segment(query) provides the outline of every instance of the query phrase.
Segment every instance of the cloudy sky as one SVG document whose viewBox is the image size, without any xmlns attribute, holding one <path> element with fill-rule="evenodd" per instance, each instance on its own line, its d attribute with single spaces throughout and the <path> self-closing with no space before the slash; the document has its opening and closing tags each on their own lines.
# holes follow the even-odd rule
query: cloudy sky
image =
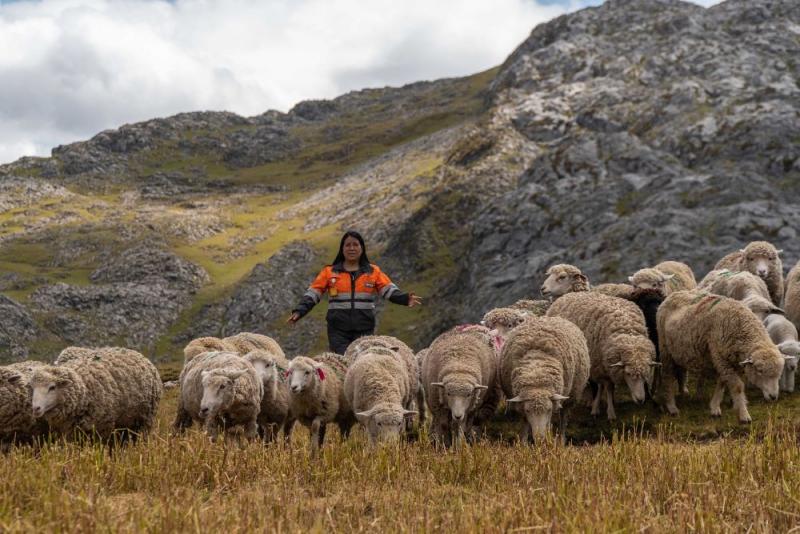
<svg viewBox="0 0 800 534">
<path fill-rule="evenodd" d="M 0 1 L 0 164 L 25 155 L 47 156 L 53 146 L 90 137 L 101 130 L 127 123 L 194 110 L 228 110 L 245 115 L 256 115 L 268 109 L 288 110 L 294 103 L 307 98 L 331 98 L 350 90 L 475 73 L 499 64 L 529 33 L 536 24 L 601 0 L 57 0 Z M 716 0 L 696 0 L 707 5 Z"/>
</svg>

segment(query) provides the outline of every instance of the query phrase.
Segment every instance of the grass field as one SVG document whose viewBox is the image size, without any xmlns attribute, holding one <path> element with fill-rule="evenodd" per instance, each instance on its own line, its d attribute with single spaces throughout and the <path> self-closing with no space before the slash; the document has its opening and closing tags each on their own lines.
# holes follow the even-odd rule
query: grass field
<svg viewBox="0 0 800 534">
<path fill-rule="evenodd" d="M 318 459 L 309 457 L 306 430 L 298 425 L 290 446 L 212 442 L 196 429 L 179 438 L 169 436 L 169 425 L 174 414 L 176 391 L 171 389 L 162 403 L 157 429 L 148 439 L 110 454 L 101 445 L 50 444 L 37 451 L 18 447 L 0 459 L 0 531 L 246 532 L 261 531 L 430 531 L 435 529 L 464 532 L 596 531 L 800 531 L 800 393 L 771 406 L 753 401 L 754 424 L 740 432 L 731 414 L 713 422 L 706 416 L 700 403 L 686 405 L 686 415 L 675 419 L 654 414 L 655 421 L 645 424 L 640 411 L 624 406 L 620 411 L 623 423 L 610 430 L 607 437 L 590 444 L 578 437 L 593 421 L 580 415 L 570 428 L 573 444 L 542 443 L 537 446 L 520 446 L 505 438 L 513 432 L 511 416 L 503 416 L 492 432 L 499 437 L 456 450 L 440 451 L 428 444 L 424 430 L 418 440 L 398 446 L 371 448 L 360 430 L 344 443 L 331 431 Z M 709 441 L 691 437 L 694 418 L 717 428 L 719 437 Z M 595 438 L 607 427 L 593 427 Z"/>
</svg>

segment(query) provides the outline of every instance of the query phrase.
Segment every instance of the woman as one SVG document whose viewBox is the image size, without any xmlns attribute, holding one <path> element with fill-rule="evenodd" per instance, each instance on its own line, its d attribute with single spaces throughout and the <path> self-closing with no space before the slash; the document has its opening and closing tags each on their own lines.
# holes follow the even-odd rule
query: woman
<svg viewBox="0 0 800 534">
<path fill-rule="evenodd" d="M 330 350 L 342 355 L 352 341 L 359 337 L 373 334 L 375 326 L 374 308 L 377 296 L 387 299 L 391 302 L 411 307 L 421 304 L 422 299 L 412 293 L 404 293 L 375 265 L 369 263 L 363 238 L 357 231 L 347 231 L 342 237 L 338 253 L 332 264 L 325 267 L 314 280 L 287 322 L 293 324 L 309 312 L 320 300 L 323 294 L 327 291 L 329 296 L 329 305 L 326 318 Z"/>
</svg>

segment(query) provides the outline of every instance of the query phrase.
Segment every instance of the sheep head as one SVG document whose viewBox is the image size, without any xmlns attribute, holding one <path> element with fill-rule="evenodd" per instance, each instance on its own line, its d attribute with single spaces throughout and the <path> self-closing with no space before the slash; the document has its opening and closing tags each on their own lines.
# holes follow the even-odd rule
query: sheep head
<svg viewBox="0 0 800 534">
<path fill-rule="evenodd" d="M 620 340 L 622 346 L 619 352 L 619 360 L 612 364 L 608 371 L 614 382 L 618 383 L 624 381 L 630 391 L 632 399 L 639 405 L 645 401 L 645 383 L 651 382 L 654 368 L 659 364 L 655 362 L 655 349 L 652 342 L 642 336 L 631 336 L 626 340 Z"/>
<path fill-rule="evenodd" d="M 299 394 L 309 389 L 316 387 L 317 384 L 325 379 L 325 375 L 321 363 L 311 358 L 302 356 L 298 356 L 291 360 L 287 374 L 289 380 L 290 390 L 292 394 Z"/>
<path fill-rule="evenodd" d="M 779 351 L 778 347 L 774 345 L 770 347 L 759 348 L 755 350 L 745 359 L 739 362 L 749 383 L 761 389 L 763 395 L 766 400 L 777 400 L 780 388 L 780 380 L 784 367 L 786 359 L 783 354 Z"/>
<path fill-rule="evenodd" d="M 356 418 L 366 429 L 370 439 L 371 443 L 382 442 L 394 442 L 398 441 L 405 427 L 406 419 L 418 413 L 417 412 L 404 409 L 402 406 L 390 403 L 379 403 L 367 411 L 355 413 Z"/>
<path fill-rule="evenodd" d="M 646 268 L 638 271 L 628 278 L 629 282 L 637 289 L 646 289 L 655 290 L 663 295 L 665 292 L 665 284 L 675 276 L 671 274 L 666 274 L 654 268 Z"/>
<path fill-rule="evenodd" d="M 442 396 L 450 411 L 452 419 L 457 423 L 463 424 L 468 414 L 474 406 L 480 403 L 481 396 L 488 388 L 487 386 L 476 384 L 471 377 L 455 375 L 449 375 L 441 382 L 437 382 L 431 383 L 431 386 L 441 389 Z"/>
<path fill-rule="evenodd" d="M 785 315 L 784 310 L 776 306 L 768 299 L 759 295 L 749 295 L 741 301 L 743 305 L 749 309 L 762 323 L 768 315 L 773 314 Z"/>
<path fill-rule="evenodd" d="M 203 418 L 214 417 L 217 413 L 230 407 L 233 402 L 235 395 L 235 384 L 236 380 L 247 372 L 245 369 L 215 369 L 213 370 L 205 370 L 201 373 L 203 390 L 203 394 L 201 402 L 199 415 Z"/>
<path fill-rule="evenodd" d="M 29 384 L 32 394 L 32 413 L 35 418 L 45 417 L 53 414 L 63 402 L 65 390 L 71 386 L 74 380 L 70 371 L 62 367 L 47 366 L 47 367 L 36 370 L 31 377 Z"/>
<path fill-rule="evenodd" d="M 510 405 L 515 406 L 517 410 L 522 412 L 531 430 L 532 436 L 536 439 L 545 437 L 550 432 L 550 425 L 553 414 L 559 412 L 562 406 L 562 402 L 569 398 L 560 394 L 554 393 L 546 389 L 529 389 L 506 401 Z"/>
<path fill-rule="evenodd" d="M 748 244 L 745 248 L 740 250 L 741 255 L 740 266 L 741 270 L 746 270 L 764 279 L 768 278 L 771 272 L 774 272 L 778 266 L 783 266 L 780 262 L 779 255 L 783 250 L 778 250 L 770 243 L 763 241 L 756 241 Z"/>
<path fill-rule="evenodd" d="M 546 273 L 547 276 L 540 289 L 543 296 L 548 299 L 553 300 L 567 293 L 579 291 L 585 291 L 589 290 L 589 283 L 588 279 L 577 267 L 566 264 L 559 264 L 550 267 Z"/>
</svg>

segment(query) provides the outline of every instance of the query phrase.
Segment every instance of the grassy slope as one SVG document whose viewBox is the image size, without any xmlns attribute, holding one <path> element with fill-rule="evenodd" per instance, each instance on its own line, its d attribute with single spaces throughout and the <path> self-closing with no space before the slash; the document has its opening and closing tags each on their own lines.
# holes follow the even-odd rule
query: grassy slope
<svg viewBox="0 0 800 534">
<path fill-rule="evenodd" d="M 483 108 L 482 92 L 497 70 L 492 70 L 445 84 L 443 89 L 426 90 L 412 100 L 416 109 L 429 110 L 405 116 L 394 111 L 380 100 L 393 89 L 377 89 L 363 92 L 364 104 L 341 114 L 334 120 L 297 127 L 293 134 L 303 141 L 305 147 L 290 159 L 245 169 L 227 169 L 218 155 L 188 156 L 181 153 L 175 141 L 136 156 L 134 166 L 142 176 L 158 171 L 188 171 L 201 166 L 209 179 L 239 184 L 262 184 L 284 187 L 283 193 L 250 194 L 242 204 L 226 211 L 229 221 L 223 232 L 195 242 L 172 238 L 170 245 L 176 253 L 206 268 L 212 281 L 199 291 L 192 305 L 157 343 L 155 353 L 158 360 L 169 360 L 181 353 L 171 338 L 186 327 L 201 308 L 229 295 L 235 286 L 257 263 L 265 260 L 287 243 L 297 239 L 308 240 L 325 258 L 330 256 L 338 242 L 339 227 L 330 224 L 309 234 L 302 231 L 304 219 L 275 220 L 276 213 L 291 207 L 352 169 L 402 144 L 477 117 Z M 137 214 L 129 207 L 123 207 L 121 191 L 101 196 L 75 190 L 76 196 L 69 199 L 44 199 L 33 205 L 3 213 L 0 217 L 0 239 L 18 235 L 24 227 L 69 209 L 76 219 L 60 226 L 62 236 L 81 236 L 87 232 L 87 225 L 95 225 L 90 232 L 112 249 L 121 247 L 116 235 L 103 236 L 103 218 L 113 217 L 128 224 Z M 19 274 L 25 282 L 22 288 L 3 291 L 9 296 L 24 303 L 38 286 L 57 282 L 88 284 L 88 276 L 97 266 L 93 259 L 77 260 L 58 267 L 53 266 L 53 251 L 46 245 L 23 237 L 6 241 L 0 249 L 0 269 Z M 239 239 L 266 238 L 252 246 L 245 255 L 233 258 L 225 257 Z M 408 172 L 431 173 L 441 161 L 410 162 Z M 187 209 L 174 205 L 168 211 L 178 218 L 189 214 Z M 186 138 L 214 133 L 187 131 Z M 46 353 L 58 346 L 58 342 L 41 347 Z M 51 354 L 34 352 L 33 357 L 49 358 Z M 402 320 L 408 321 L 412 316 L 404 315 Z"/>
</svg>

